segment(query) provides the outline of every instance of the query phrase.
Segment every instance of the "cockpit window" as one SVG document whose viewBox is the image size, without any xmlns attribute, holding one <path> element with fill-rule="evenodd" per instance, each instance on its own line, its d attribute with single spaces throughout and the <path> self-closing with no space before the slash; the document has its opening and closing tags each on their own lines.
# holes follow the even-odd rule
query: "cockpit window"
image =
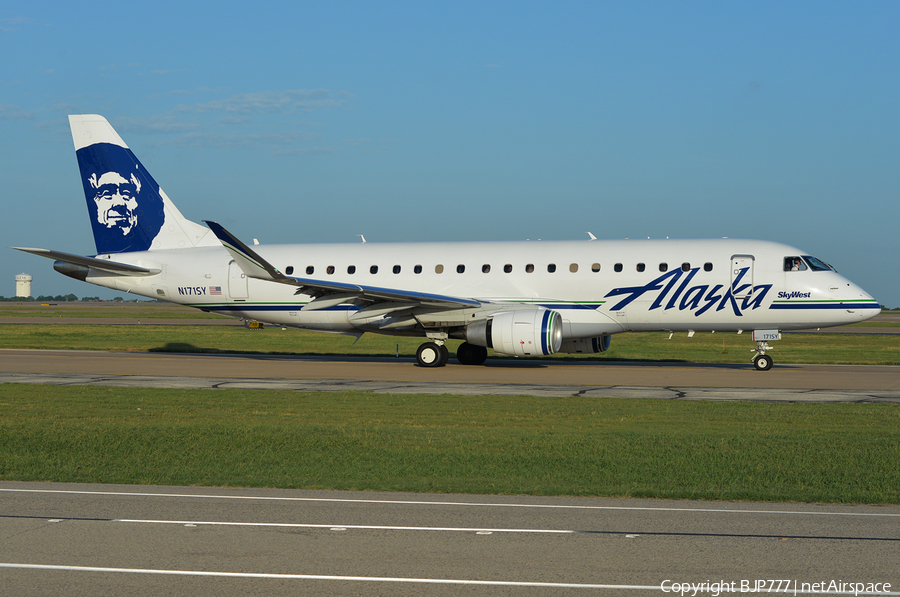
<svg viewBox="0 0 900 597">
<path fill-rule="evenodd" d="M 784 271 L 806 271 L 808 268 L 805 262 L 801 258 L 800 256 L 790 256 L 784 258 Z"/>
<path fill-rule="evenodd" d="M 832 266 L 812 256 L 807 255 L 802 257 L 805 261 L 809 263 L 810 267 L 813 271 L 836 271 Z"/>
</svg>

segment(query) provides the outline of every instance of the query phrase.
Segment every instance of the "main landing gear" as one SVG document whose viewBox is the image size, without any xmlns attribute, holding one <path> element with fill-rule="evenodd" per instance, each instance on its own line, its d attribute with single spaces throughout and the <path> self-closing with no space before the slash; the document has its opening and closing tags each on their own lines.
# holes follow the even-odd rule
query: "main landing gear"
<svg viewBox="0 0 900 597">
<path fill-rule="evenodd" d="M 443 339 L 438 341 L 422 343 L 417 350 L 416 355 L 417 362 L 420 366 L 427 367 L 441 367 L 447 364 L 449 357 L 449 352 L 447 348 L 444 344 Z"/>
<path fill-rule="evenodd" d="M 481 365 L 486 361 L 487 355 L 487 348 L 463 342 L 457 349 L 457 358 L 461 365 Z"/>
<path fill-rule="evenodd" d="M 416 357 L 418 365 L 424 367 L 441 367 L 447 364 L 449 357 L 449 352 L 442 339 L 435 339 L 437 340 L 427 342 L 419 346 L 416 353 Z M 464 365 L 481 365 L 486 361 L 487 355 L 487 348 L 474 345 L 464 342 L 458 347 L 456 352 L 458 361 Z"/>
<path fill-rule="evenodd" d="M 773 349 L 764 341 L 757 341 L 757 347 L 755 351 L 756 355 L 753 357 L 752 361 L 756 369 L 760 371 L 766 371 L 772 368 L 773 364 L 773 360 L 772 357 L 766 354 L 766 351 Z"/>
</svg>

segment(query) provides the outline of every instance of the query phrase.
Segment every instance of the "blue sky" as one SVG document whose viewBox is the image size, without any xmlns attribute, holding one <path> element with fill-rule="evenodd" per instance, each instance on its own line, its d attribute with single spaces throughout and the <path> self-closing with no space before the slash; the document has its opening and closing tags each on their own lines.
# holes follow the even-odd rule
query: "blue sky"
<svg viewBox="0 0 900 597">
<path fill-rule="evenodd" d="M 582 239 L 588 229 L 600 238 L 758 237 L 793 244 L 829 262 L 888 306 L 900 307 L 900 276 L 891 264 L 900 246 L 900 2 L 452 2 L 70 3 L 6 2 L 0 10 L 0 190 L 6 215 L 0 222 L 3 246 L 34 246 L 90 255 L 94 249 L 66 114 L 95 112 L 106 116 L 187 218 L 217 220 L 240 236 L 268 242 L 337 242 L 413 240 Z M 114 293 L 55 274 L 50 261 L 5 249 L 0 264 L 0 295 L 14 295 L 14 275 L 23 271 L 34 275 L 33 293 L 112 297 Z"/>
</svg>

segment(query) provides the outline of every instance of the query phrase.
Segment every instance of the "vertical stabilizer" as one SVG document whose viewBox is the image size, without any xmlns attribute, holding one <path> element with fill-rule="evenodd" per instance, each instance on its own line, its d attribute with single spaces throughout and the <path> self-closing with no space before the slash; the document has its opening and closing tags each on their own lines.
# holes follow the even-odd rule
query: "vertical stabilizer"
<svg viewBox="0 0 900 597">
<path fill-rule="evenodd" d="M 102 254 L 218 245 L 218 241 L 205 226 L 186 220 L 104 117 L 97 115 L 70 115 L 69 120 L 96 246 L 97 253 Z"/>
</svg>

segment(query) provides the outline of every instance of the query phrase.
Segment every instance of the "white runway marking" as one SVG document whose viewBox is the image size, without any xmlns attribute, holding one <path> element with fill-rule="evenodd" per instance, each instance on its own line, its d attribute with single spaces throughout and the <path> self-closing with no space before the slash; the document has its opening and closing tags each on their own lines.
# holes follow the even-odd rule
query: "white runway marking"
<svg viewBox="0 0 900 597">
<path fill-rule="evenodd" d="M 252 573 L 144 569 L 76 566 L 45 565 L 13 563 L 0 563 L 0 568 L 89 572 L 194 576 L 288 580 L 311 580 L 406 583 L 456 585 L 469 585 L 552 588 L 643 590 L 661 590 L 660 586 L 622 585 L 534 582 L 508 581 L 495 581 L 460 579 L 439 579 L 392 577 L 375 577 L 301 574 Z"/>
<path fill-rule="evenodd" d="M 26 489 L 0 488 L 0 492 L 99 495 L 106 496 L 151 497 L 276 501 L 353 503 L 409 505 L 482 507 L 593 510 L 659 511 L 749 514 L 781 514 L 827 516 L 855 516 L 900 518 L 900 513 L 862 512 L 836 512 L 789 510 L 760 510 L 717 508 L 684 508 L 637 506 L 601 506 L 579 505 L 470 502 L 435 501 L 391 500 L 340 498 L 285 497 L 269 496 L 190 494 L 133 492 L 115 492 L 72 490 Z"/>
<path fill-rule="evenodd" d="M 342 525 L 338 527 L 332 524 L 275 523 L 253 522 L 203 521 L 152 520 L 130 519 L 113 519 L 112 522 L 136 523 L 198 526 L 204 525 L 223 526 L 272 527 L 301 528 L 317 528 L 342 531 L 347 529 L 368 530 L 423 531 L 473 532 L 477 534 L 504 533 L 566 534 L 576 534 L 580 532 L 575 530 L 541 529 L 509 529 L 487 528 L 445 527 L 380 526 L 374 525 Z"/>
<path fill-rule="evenodd" d="M 461 579 L 439 579 L 396 577 L 375 577 L 301 574 L 251 573 L 126 568 L 50 565 L 14 563 L 0 563 L 0 568 L 105 573 L 215 577 L 290 580 L 321 580 L 328 581 L 398 583 L 454 585 L 584 589 L 662 591 L 662 585 L 632 585 L 610 584 L 564 583 L 512 581 L 496 581 Z M 900 592 L 834 591 L 823 590 L 809 591 L 795 589 L 784 592 L 795 595 L 804 594 L 831 595 L 865 595 L 898 596 Z M 667 593 L 673 593 L 669 586 Z"/>
</svg>

